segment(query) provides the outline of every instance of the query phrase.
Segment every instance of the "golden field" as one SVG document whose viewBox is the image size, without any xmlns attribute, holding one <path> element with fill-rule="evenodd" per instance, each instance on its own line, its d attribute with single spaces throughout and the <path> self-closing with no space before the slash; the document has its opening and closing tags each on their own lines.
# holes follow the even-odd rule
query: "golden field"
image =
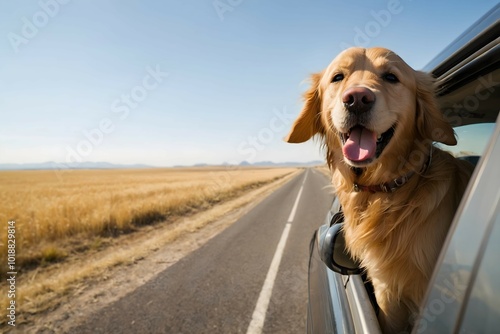
<svg viewBox="0 0 500 334">
<path fill-rule="evenodd" d="M 16 266 L 27 269 L 52 262 L 56 262 L 66 257 L 68 253 L 84 251 L 90 247 L 98 247 L 100 237 L 111 237 L 131 232 L 143 225 L 172 222 L 175 218 L 198 212 L 228 199 L 236 197 L 245 191 L 258 187 L 294 172 L 295 168 L 229 168 L 219 168 L 108 170 L 70 170 L 59 173 L 52 171 L 8 171 L 0 172 L 0 218 L 2 239 L 0 243 L 0 263 L 7 263 L 7 250 L 6 239 L 8 220 L 14 220 L 16 225 Z"/>
</svg>

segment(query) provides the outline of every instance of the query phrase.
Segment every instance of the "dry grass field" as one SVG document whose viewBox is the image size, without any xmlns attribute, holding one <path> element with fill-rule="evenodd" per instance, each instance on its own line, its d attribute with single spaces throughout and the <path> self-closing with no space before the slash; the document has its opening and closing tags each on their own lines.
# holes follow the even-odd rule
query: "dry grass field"
<svg viewBox="0 0 500 334">
<path fill-rule="evenodd" d="M 8 171 L 0 172 L 0 219 L 2 240 L 0 240 L 0 263 L 4 264 L 7 260 L 6 236 L 8 221 L 13 219 L 16 223 L 16 265 L 24 270 L 30 270 L 49 263 L 60 261 L 73 252 L 81 252 L 93 247 L 98 247 L 101 239 L 131 232 L 143 226 L 162 222 L 167 224 L 177 218 L 198 212 L 228 199 L 236 197 L 247 190 L 255 188 L 292 173 L 295 169 L 291 168 L 244 168 L 230 169 L 220 168 L 113 170 L 72 170 L 58 176 L 54 171 Z"/>
</svg>

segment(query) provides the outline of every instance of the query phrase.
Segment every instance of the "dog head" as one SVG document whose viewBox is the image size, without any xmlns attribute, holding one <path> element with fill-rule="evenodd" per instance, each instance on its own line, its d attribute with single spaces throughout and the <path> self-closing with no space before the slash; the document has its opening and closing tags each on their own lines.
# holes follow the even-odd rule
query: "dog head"
<svg viewBox="0 0 500 334">
<path fill-rule="evenodd" d="M 311 75 L 312 83 L 305 95 L 305 102 L 302 110 L 285 140 L 291 143 L 305 142 L 317 133 L 322 137 L 328 151 L 328 155 L 336 155 L 349 165 L 355 167 L 369 167 L 390 156 L 402 155 L 406 157 L 416 141 L 441 142 L 448 145 L 455 145 L 456 141 L 452 127 L 444 119 L 438 108 L 434 97 L 433 80 L 428 74 L 414 70 L 392 51 L 381 48 L 350 48 L 338 55 L 323 72 Z"/>
</svg>

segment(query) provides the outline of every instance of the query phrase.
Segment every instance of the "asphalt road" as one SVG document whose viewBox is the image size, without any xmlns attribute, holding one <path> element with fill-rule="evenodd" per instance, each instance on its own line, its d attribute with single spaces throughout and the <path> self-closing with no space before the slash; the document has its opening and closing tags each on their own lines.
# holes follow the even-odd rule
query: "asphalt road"
<svg viewBox="0 0 500 334">
<path fill-rule="evenodd" d="M 251 211 L 206 244 L 181 260 L 139 288 L 88 318 L 84 324 L 71 330 L 72 333 L 274 333 L 305 333 L 306 324 L 308 247 L 313 231 L 324 222 L 325 216 L 332 200 L 331 189 L 324 188 L 329 184 L 328 179 L 318 171 L 307 169 L 266 198 Z"/>
</svg>

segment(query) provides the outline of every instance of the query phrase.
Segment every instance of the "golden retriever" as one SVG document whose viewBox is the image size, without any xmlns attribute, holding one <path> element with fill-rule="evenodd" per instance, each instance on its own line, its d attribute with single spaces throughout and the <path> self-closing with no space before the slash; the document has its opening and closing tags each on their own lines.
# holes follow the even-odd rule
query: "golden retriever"
<svg viewBox="0 0 500 334">
<path fill-rule="evenodd" d="M 353 256 L 360 260 L 374 286 L 376 299 L 380 308 L 379 321 L 384 332 L 395 333 L 409 329 L 417 314 L 442 245 L 473 168 L 472 164 L 455 159 L 452 155 L 433 146 L 433 141 L 455 146 L 456 141 L 453 129 L 444 119 L 436 103 L 432 78 L 428 74 L 414 70 L 392 51 L 382 48 L 349 48 L 336 57 L 324 71 L 312 75 L 312 85 L 306 93 L 304 106 L 285 140 L 291 143 L 303 142 L 318 134 L 326 149 L 326 158 L 332 173 L 332 182 L 343 209 L 345 218 L 344 230 L 347 247 Z"/>
</svg>

